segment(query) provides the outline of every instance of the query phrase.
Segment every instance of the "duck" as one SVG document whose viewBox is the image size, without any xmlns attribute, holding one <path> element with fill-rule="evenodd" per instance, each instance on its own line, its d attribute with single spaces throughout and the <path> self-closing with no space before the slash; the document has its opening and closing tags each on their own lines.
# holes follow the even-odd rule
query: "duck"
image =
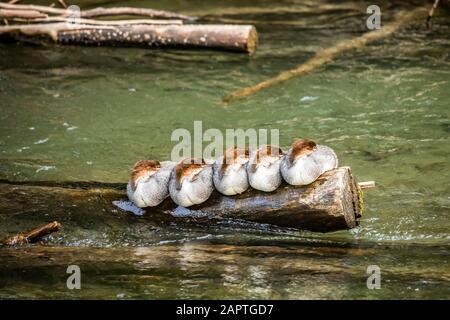
<svg viewBox="0 0 450 320">
<path fill-rule="evenodd" d="M 186 207 L 203 203 L 209 198 L 214 189 L 212 175 L 213 177 L 212 160 L 205 161 L 202 157 L 201 159 L 193 158 L 188 158 L 180 161 L 172 170 L 172 171 L 169 183 L 169 193 L 172 200 L 179 206 Z"/>
<path fill-rule="evenodd" d="M 226 150 L 223 156 L 215 160 L 213 166 L 213 182 L 216 189 L 218 191 L 222 194 L 227 196 L 231 196 L 243 193 L 249 188 L 248 176 L 247 175 L 246 166 L 249 160 L 249 149 L 242 149 L 235 147 Z"/>
<path fill-rule="evenodd" d="M 281 148 L 268 145 L 259 148 L 251 153 L 249 161 L 247 164 L 247 172 L 250 186 L 255 189 L 266 192 L 271 192 L 277 189 L 283 181 L 280 172 L 280 163 L 283 156 L 283 152 Z"/>
<path fill-rule="evenodd" d="M 280 170 L 283 178 L 289 185 L 307 185 L 315 181 L 322 174 L 327 171 L 337 168 L 338 164 L 338 159 L 334 150 L 327 146 L 317 144 L 313 141 L 308 139 L 299 139 L 293 142 L 293 143 L 281 162 Z"/>
<path fill-rule="evenodd" d="M 131 176 L 127 185 L 127 193 L 129 200 L 139 208 L 149 207 L 153 207 L 158 205 L 169 196 L 169 192 L 168 185 L 172 170 L 176 163 L 169 161 L 160 162 L 156 160 L 140 160 L 135 164 L 131 173 Z"/>
</svg>

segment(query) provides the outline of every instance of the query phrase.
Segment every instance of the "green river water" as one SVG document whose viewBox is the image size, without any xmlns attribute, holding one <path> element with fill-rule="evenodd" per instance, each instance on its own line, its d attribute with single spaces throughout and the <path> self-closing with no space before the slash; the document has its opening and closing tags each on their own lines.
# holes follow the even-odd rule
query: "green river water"
<svg viewBox="0 0 450 320">
<path fill-rule="evenodd" d="M 171 10 L 202 17 L 204 22 L 254 24 L 259 32 L 260 46 L 254 55 L 215 51 L 55 46 L 40 47 L 21 44 L 0 44 L 0 179 L 14 181 L 71 181 L 126 182 L 132 165 L 140 158 L 168 159 L 175 144 L 170 138 L 175 128 L 193 129 L 194 120 L 202 120 L 204 128 L 279 129 L 281 146 L 286 147 L 297 137 L 307 137 L 336 149 L 341 165 L 350 166 L 358 181 L 375 180 L 378 187 L 365 192 L 365 211 L 359 227 L 352 230 L 322 234 L 230 221 L 208 227 L 196 224 L 180 225 L 155 221 L 148 217 L 127 216 L 116 210 L 86 216 L 86 207 L 65 208 L 67 215 L 56 217 L 53 212 L 63 205 L 50 202 L 46 210 L 34 210 L 13 199 L 7 205 L 15 210 L 0 213 L 0 238 L 57 218 L 64 228 L 46 239 L 43 245 L 32 245 L 21 248 L 0 248 L 0 298 L 258 298 L 317 299 L 450 298 L 450 161 L 450 14 L 442 8 L 436 12 L 431 31 L 426 29 L 422 21 L 402 28 L 392 36 L 347 53 L 306 76 L 291 80 L 226 107 L 220 102 L 223 96 L 233 91 L 259 82 L 307 61 L 317 50 L 365 33 L 365 8 L 372 3 L 321 1 L 245 1 L 167 1 L 147 4 L 154 8 Z M 71 264 L 78 264 L 82 271 L 82 290 L 66 289 L 66 267 Z M 398 10 L 410 10 L 421 2 L 400 5 L 380 0 L 383 23 L 389 21 Z M 379 265 L 382 276 L 381 290 L 368 290 L 366 284 L 368 265 Z M 120 5 L 146 5 L 139 1 L 90 1 L 73 1 L 83 8 Z"/>
</svg>

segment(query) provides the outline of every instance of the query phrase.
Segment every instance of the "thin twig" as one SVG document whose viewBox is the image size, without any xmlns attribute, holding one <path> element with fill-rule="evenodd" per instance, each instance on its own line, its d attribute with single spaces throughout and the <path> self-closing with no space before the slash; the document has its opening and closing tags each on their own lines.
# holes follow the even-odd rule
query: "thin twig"
<svg viewBox="0 0 450 320">
<path fill-rule="evenodd" d="M 71 23 L 71 26 L 76 26 L 76 24 L 91 25 L 111 26 L 124 25 L 135 25 L 139 24 L 148 25 L 182 25 L 184 21 L 180 20 L 165 20 L 145 19 L 123 20 L 110 20 L 108 21 L 104 20 L 82 19 L 77 19 L 75 24 L 71 19 L 63 17 L 47 17 L 49 18 L 33 19 L 31 20 L 18 18 L 13 20 L 18 22 L 41 23 L 45 23 L 66 22 Z"/>
<path fill-rule="evenodd" d="M 431 26 L 431 19 L 434 13 L 434 12 L 438 5 L 440 1 L 441 0 L 435 0 L 435 1 L 429 12 L 427 17 L 426 24 L 427 28 L 430 28 Z"/>
<path fill-rule="evenodd" d="M 61 5 L 63 8 L 67 8 L 68 7 L 64 1 L 65 0 L 58 0 L 58 1 Z"/>
<path fill-rule="evenodd" d="M 364 182 L 359 182 L 358 185 L 361 189 L 366 189 L 375 188 L 375 181 L 366 181 Z"/>
<path fill-rule="evenodd" d="M 50 223 L 40 226 L 28 232 L 18 234 L 14 236 L 8 238 L 1 242 L 5 245 L 13 246 L 14 245 L 20 245 L 36 241 L 45 236 L 51 233 L 58 231 L 61 226 L 60 222 L 55 221 Z"/>
<path fill-rule="evenodd" d="M 167 11 L 143 8 L 123 7 L 105 8 L 99 7 L 88 10 L 82 10 L 80 13 L 81 17 L 88 18 L 104 16 L 129 15 L 140 16 L 144 16 L 152 18 L 174 19 L 189 20 L 195 20 L 195 17 L 192 17 L 176 13 Z M 49 14 L 68 16 L 72 13 L 70 10 L 37 5 L 13 5 L 0 2 L 0 8 L 9 9 L 13 9 L 34 10 Z"/>
</svg>

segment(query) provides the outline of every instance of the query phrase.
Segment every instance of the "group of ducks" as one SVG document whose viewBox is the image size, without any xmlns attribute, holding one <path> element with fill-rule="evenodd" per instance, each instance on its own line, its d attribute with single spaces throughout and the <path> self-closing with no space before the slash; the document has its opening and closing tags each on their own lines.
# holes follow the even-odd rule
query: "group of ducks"
<svg viewBox="0 0 450 320">
<path fill-rule="evenodd" d="M 177 163 L 169 161 L 143 160 L 137 162 L 134 167 L 127 188 L 127 194 L 130 200 L 138 207 L 153 207 L 158 205 L 169 196 L 178 206 L 187 207 L 205 202 L 210 196 L 214 189 L 227 196 L 237 195 L 246 191 L 249 187 L 266 192 L 274 191 L 279 187 L 283 178 L 289 185 L 307 185 L 315 181 L 321 174 L 338 166 L 338 160 L 335 152 L 327 146 L 319 145 L 309 139 L 298 139 L 285 154 L 279 147 L 264 146 L 250 153 L 247 149 L 232 148 L 225 151 L 224 155 L 216 160 L 194 159 L 185 159 Z"/>
</svg>

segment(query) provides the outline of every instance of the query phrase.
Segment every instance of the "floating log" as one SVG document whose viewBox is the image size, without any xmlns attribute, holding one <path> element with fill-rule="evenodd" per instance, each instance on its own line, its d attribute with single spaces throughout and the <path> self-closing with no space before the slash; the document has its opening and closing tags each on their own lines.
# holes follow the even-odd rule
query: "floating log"
<svg viewBox="0 0 450 320">
<path fill-rule="evenodd" d="M 213 192 L 211 198 L 203 204 L 187 208 L 177 207 L 169 197 L 159 206 L 145 209 L 145 217 L 149 219 L 165 220 L 169 222 L 173 222 L 194 219 L 196 223 L 213 223 L 218 220 L 229 219 L 237 219 L 286 227 L 324 232 L 347 229 L 357 226 L 362 209 L 362 202 L 361 193 L 356 181 L 348 167 L 341 167 L 334 170 L 326 172 L 310 185 L 297 187 L 287 185 L 283 185 L 273 192 L 267 193 L 251 189 L 240 195 L 230 197 L 224 196 L 217 192 Z M 117 208 L 111 203 L 116 200 L 127 200 L 125 193 L 125 185 L 121 184 L 105 185 L 79 184 L 59 185 L 55 183 L 41 183 L 40 185 L 14 184 L 0 184 L 0 212 L 14 214 L 17 206 L 13 205 L 19 203 L 28 210 L 51 212 L 56 219 L 60 219 L 55 214 L 65 215 L 62 206 L 75 206 L 83 209 L 83 214 L 100 214 L 117 215 Z"/>
<path fill-rule="evenodd" d="M 0 39 L 10 39 L 22 41 L 41 42 L 49 41 L 61 44 L 68 44 L 102 46 L 169 47 L 209 48 L 245 52 L 252 53 L 256 50 L 258 39 L 255 27 L 250 25 L 121 25 L 99 26 L 80 24 L 58 23 L 48 24 L 13 25 L 5 26 L 0 26 Z"/>
<path fill-rule="evenodd" d="M 352 228 L 358 226 L 358 219 L 361 215 L 361 195 L 356 181 L 352 175 L 349 167 L 340 167 L 340 168 L 326 172 L 310 185 L 296 187 L 285 184 L 273 192 L 267 193 L 251 189 L 240 195 L 229 197 L 221 195 L 217 192 L 204 204 L 187 208 L 178 207 L 166 201 L 159 207 L 145 209 L 149 215 L 154 211 L 161 210 L 175 215 L 224 219 L 231 218 L 270 224 L 283 227 L 289 227 L 314 231 L 327 232 Z"/>
</svg>

